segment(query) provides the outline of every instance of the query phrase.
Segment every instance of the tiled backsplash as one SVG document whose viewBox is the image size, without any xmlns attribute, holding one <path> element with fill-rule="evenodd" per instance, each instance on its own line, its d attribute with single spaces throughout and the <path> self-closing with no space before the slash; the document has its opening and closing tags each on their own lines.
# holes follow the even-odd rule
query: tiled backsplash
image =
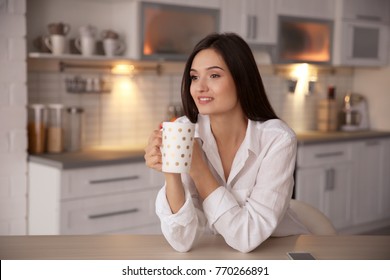
<svg viewBox="0 0 390 280">
<path fill-rule="evenodd" d="M 66 92 L 65 79 L 74 77 L 76 73 L 37 72 L 28 72 L 28 91 L 29 103 L 61 103 L 67 106 L 79 106 L 85 109 L 85 121 L 84 126 L 85 140 L 84 147 L 88 148 L 101 146 L 130 147 L 141 147 L 145 145 L 152 130 L 158 127 L 159 123 L 165 119 L 167 112 L 167 108 L 170 103 L 180 103 L 180 94 L 181 74 L 173 74 L 158 75 L 148 73 L 135 75 L 132 79 L 128 77 L 86 72 L 80 72 L 76 74 L 86 78 L 101 78 L 112 82 L 112 92 L 99 94 L 94 93 L 76 94 Z M 315 93 L 311 95 L 297 94 L 288 94 L 286 80 L 283 76 L 275 74 L 271 71 L 261 71 L 264 84 L 271 103 L 279 117 L 285 121 L 296 131 L 316 129 L 316 104 L 318 100 L 325 97 L 328 85 L 335 85 L 337 98 L 341 107 L 343 95 L 352 88 L 352 73 L 348 71 L 343 73 L 319 75 L 315 88 Z"/>
</svg>

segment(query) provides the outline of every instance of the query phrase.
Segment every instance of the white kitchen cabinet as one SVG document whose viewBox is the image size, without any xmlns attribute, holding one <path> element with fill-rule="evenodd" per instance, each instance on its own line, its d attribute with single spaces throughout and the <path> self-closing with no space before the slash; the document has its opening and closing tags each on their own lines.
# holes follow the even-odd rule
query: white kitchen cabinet
<svg viewBox="0 0 390 280">
<path fill-rule="evenodd" d="M 383 175 L 384 177 L 382 182 L 381 197 L 381 216 L 384 218 L 390 218 L 390 139 L 384 139 L 386 140 L 382 140 L 382 145 L 384 146 L 383 151 Z"/>
<path fill-rule="evenodd" d="M 352 177 L 351 154 L 351 150 L 349 144 L 324 144 L 318 145 L 303 146 L 298 149 L 296 178 L 295 195 L 297 200 L 301 200 L 308 203 L 322 211 L 332 222 L 336 229 L 342 229 L 351 225 L 351 181 Z"/>
<path fill-rule="evenodd" d="M 337 13 L 335 18 L 334 29 L 333 64 L 345 66 L 383 66 L 388 64 L 388 58 L 389 50 L 388 46 L 389 38 L 389 20 L 390 2 L 386 0 L 376 0 L 372 1 L 368 0 L 345 0 L 337 2 Z"/>
<path fill-rule="evenodd" d="M 223 0 L 221 3 L 221 32 L 234 32 L 240 35 L 250 44 L 276 44 L 277 32 L 277 20 L 274 0 L 246 0 L 242 1 L 230 0 Z"/>
<path fill-rule="evenodd" d="M 362 139 L 351 141 L 302 145 L 298 146 L 295 192 L 296 199 L 304 201 L 319 209 L 330 218 L 334 225 L 339 231 L 349 233 L 360 233 L 373 229 L 377 226 L 388 225 L 390 216 L 390 138 L 379 138 Z"/>
<path fill-rule="evenodd" d="M 310 18 L 319 19 L 333 19 L 335 14 L 335 0 L 276 0 L 277 6 L 276 8 L 278 16 L 279 15 Z"/>
<path fill-rule="evenodd" d="M 123 164 L 65 170 L 30 161 L 29 166 L 29 209 L 28 213 L 29 229 L 29 234 L 81 234 L 128 233 L 156 234 L 161 233 L 158 218 L 155 212 L 155 198 L 159 189 L 164 183 L 162 174 L 149 169 L 142 163 Z"/>
<path fill-rule="evenodd" d="M 390 217 L 390 177 L 389 173 L 390 169 L 390 157 L 389 140 L 374 139 L 374 140 L 361 141 L 354 144 L 354 175 L 355 183 L 353 195 L 353 205 L 354 223 L 359 224 L 375 221 L 379 218 L 386 218 Z"/>
<path fill-rule="evenodd" d="M 382 22 L 389 22 L 390 18 L 389 0 L 342 0 L 344 6 L 342 15 L 344 19 L 357 19 L 373 21 Z"/>
</svg>

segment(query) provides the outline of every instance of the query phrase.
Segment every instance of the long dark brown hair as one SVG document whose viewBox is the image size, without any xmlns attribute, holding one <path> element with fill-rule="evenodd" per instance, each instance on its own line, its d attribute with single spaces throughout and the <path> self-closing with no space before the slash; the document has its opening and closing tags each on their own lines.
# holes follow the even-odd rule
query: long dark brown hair
<svg viewBox="0 0 390 280">
<path fill-rule="evenodd" d="M 207 36 L 203 39 L 195 46 L 186 63 L 183 75 L 181 89 L 181 94 L 184 112 L 191 122 L 196 123 L 199 112 L 193 99 L 190 92 L 191 80 L 190 75 L 190 71 L 194 57 L 201 51 L 207 49 L 212 49 L 221 55 L 230 71 L 236 87 L 238 98 L 244 113 L 248 119 L 256 121 L 264 121 L 278 118 L 271 105 L 267 97 L 261 77 L 255 60 L 252 52 L 248 44 L 239 36 L 233 33 L 228 33 L 218 34 L 214 33 Z"/>
</svg>

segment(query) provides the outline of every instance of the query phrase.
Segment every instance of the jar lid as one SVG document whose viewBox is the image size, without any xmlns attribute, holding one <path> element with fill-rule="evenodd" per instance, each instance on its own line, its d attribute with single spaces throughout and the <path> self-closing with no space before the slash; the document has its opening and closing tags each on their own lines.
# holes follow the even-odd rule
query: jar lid
<svg viewBox="0 0 390 280">
<path fill-rule="evenodd" d="M 47 105 L 49 109 L 60 109 L 64 108 L 64 105 L 62 104 L 49 104 Z"/>
<path fill-rule="evenodd" d="M 28 107 L 34 109 L 44 109 L 45 105 L 43 104 L 29 104 Z"/>
<path fill-rule="evenodd" d="M 82 113 L 84 112 L 83 108 L 79 107 L 68 107 L 67 110 L 68 113 L 74 114 L 78 113 Z"/>
</svg>

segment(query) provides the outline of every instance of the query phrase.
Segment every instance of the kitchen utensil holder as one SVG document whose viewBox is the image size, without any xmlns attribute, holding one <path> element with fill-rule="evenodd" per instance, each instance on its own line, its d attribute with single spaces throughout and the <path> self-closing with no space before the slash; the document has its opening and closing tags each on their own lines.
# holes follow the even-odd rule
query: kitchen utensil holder
<svg viewBox="0 0 390 280">
<path fill-rule="evenodd" d="M 65 83 L 66 91 L 69 93 L 82 94 L 87 93 L 98 93 L 96 94 L 110 93 L 111 91 L 111 82 L 110 82 L 99 77 L 89 78 L 84 78 L 81 76 L 74 76 L 73 78 L 69 78 L 65 79 Z"/>
</svg>

